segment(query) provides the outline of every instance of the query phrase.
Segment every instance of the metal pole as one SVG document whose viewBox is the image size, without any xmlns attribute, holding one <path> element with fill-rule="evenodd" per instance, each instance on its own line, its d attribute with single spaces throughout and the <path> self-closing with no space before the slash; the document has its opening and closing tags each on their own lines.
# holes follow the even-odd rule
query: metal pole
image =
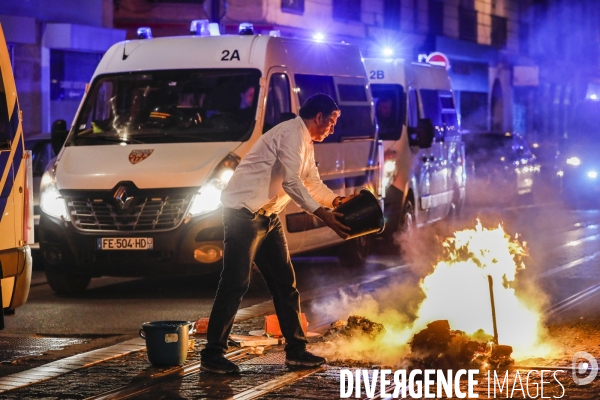
<svg viewBox="0 0 600 400">
<path fill-rule="evenodd" d="M 493 324 L 494 334 L 494 342 L 497 346 L 498 342 L 498 337 L 497 326 L 496 317 L 495 306 L 493 290 L 493 280 L 491 275 L 488 275 L 489 289 L 490 293 L 491 307 Z"/>
</svg>

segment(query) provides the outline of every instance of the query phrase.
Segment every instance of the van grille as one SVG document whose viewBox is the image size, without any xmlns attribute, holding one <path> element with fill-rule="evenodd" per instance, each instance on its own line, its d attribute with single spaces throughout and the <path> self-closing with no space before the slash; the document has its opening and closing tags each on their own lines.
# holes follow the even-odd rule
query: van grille
<svg viewBox="0 0 600 400">
<path fill-rule="evenodd" d="M 159 197 L 147 197 L 137 198 L 135 204 L 131 204 L 125 211 L 110 199 L 97 198 L 67 197 L 67 203 L 72 222 L 77 229 L 88 231 L 160 231 L 174 229 L 180 224 L 187 210 L 193 195 L 189 194 L 178 194 Z"/>
</svg>

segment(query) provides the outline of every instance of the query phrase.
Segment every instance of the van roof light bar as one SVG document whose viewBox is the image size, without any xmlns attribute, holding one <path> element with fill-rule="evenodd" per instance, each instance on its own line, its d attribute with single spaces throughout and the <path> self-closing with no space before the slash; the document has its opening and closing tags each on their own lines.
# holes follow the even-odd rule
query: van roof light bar
<svg viewBox="0 0 600 400">
<path fill-rule="evenodd" d="M 211 23 L 209 23 L 208 28 L 209 31 L 211 36 L 220 36 L 220 30 L 219 23 L 213 22 Z"/>
<path fill-rule="evenodd" d="M 209 29 L 209 20 L 207 19 L 197 19 L 199 20 L 194 20 L 191 22 L 190 29 L 190 34 L 196 36 L 211 36 L 211 33 Z"/>
<path fill-rule="evenodd" d="M 150 27 L 141 27 L 137 29 L 137 35 L 138 39 L 149 39 L 153 38 L 152 33 L 152 31 Z"/>
<path fill-rule="evenodd" d="M 239 34 L 242 35 L 254 35 L 254 33 L 253 24 L 251 23 L 243 22 L 245 23 L 240 23 L 239 28 Z"/>
</svg>

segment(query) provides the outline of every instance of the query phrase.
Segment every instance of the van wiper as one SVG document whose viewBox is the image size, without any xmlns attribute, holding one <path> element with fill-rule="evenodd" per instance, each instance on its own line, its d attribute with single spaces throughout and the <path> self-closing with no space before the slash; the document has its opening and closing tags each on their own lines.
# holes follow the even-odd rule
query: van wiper
<svg viewBox="0 0 600 400">
<path fill-rule="evenodd" d="M 87 134 L 81 135 L 82 134 L 75 136 L 75 140 L 84 139 L 94 139 L 104 141 L 131 144 L 145 144 L 145 142 L 129 137 L 130 138 L 126 138 L 111 136 L 100 136 Z"/>
</svg>

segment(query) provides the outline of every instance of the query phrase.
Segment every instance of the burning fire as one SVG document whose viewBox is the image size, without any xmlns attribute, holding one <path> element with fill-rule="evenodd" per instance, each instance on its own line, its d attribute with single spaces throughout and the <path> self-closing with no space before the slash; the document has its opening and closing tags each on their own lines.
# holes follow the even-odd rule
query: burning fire
<svg viewBox="0 0 600 400">
<path fill-rule="evenodd" d="M 522 258 L 527 255 L 525 241 L 521 244 L 517 235 L 514 239 L 507 235 L 501 225 L 494 229 L 483 228 L 479 221 L 475 228 L 456 232 L 442 244 L 448 257 L 435 265 L 432 273 L 420 280 L 419 286 L 424 297 L 412 317 L 397 310 L 397 304 L 393 306 L 369 295 L 351 299 L 347 297 L 342 300 L 343 304 L 328 305 L 331 312 L 342 309 L 382 323 L 386 330 L 376 341 L 363 338 L 354 338 L 336 349 L 342 357 L 379 359 L 385 362 L 408 353 L 408 343 L 415 334 L 435 320 L 448 320 L 451 329 L 463 331 L 475 340 L 494 335 L 488 276 L 492 276 L 499 344 L 513 346 L 513 359 L 548 356 L 553 349 L 545 342 L 545 331 L 543 326 L 540 299 L 528 299 L 514 290 L 514 284 L 518 271 L 525 268 Z M 386 290 L 397 293 L 408 288 L 395 286 Z"/>
</svg>

